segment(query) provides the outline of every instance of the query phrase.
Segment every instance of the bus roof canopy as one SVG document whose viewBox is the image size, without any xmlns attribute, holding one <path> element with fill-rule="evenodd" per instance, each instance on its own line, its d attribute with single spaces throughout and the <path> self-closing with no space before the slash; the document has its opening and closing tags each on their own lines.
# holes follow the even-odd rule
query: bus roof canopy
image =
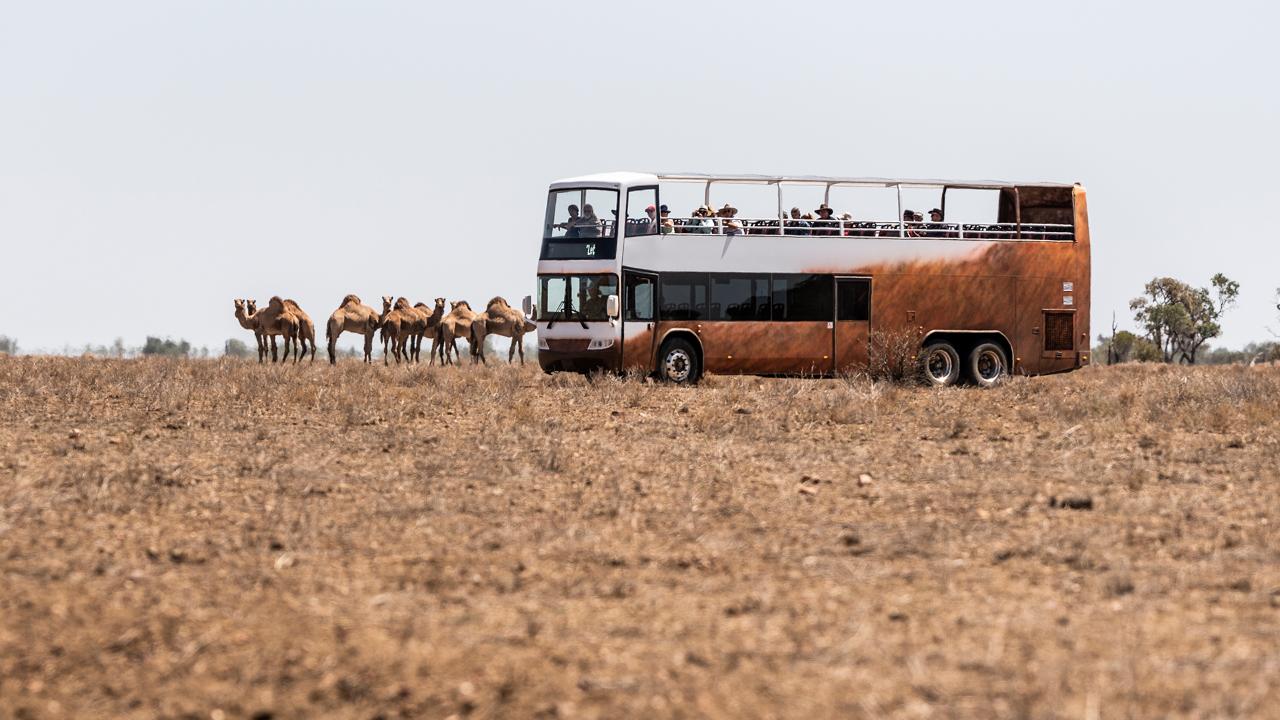
<svg viewBox="0 0 1280 720">
<path fill-rule="evenodd" d="M 836 185 L 878 187 L 938 187 L 980 189 L 996 189 L 1016 187 L 1072 188 L 1073 183 L 1019 182 L 992 180 L 959 180 L 818 176 L 807 175 L 797 176 L 779 176 L 759 174 L 653 173 L 609 172 L 559 180 L 552 184 L 552 189 L 566 187 L 588 185 L 639 185 L 660 182 L 732 183 L 747 184 L 785 184 L 831 186 Z"/>
</svg>

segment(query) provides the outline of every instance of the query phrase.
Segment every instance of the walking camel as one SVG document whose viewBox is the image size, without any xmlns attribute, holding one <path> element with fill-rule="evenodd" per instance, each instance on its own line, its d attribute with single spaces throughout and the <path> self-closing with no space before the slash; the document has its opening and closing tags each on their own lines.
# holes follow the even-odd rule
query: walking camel
<svg viewBox="0 0 1280 720">
<path fill-rule="evenodd" d="M 344 331 L 364 335 L 364 362 L 371 363 L 373 341 L 381 319 L 377 311 L 371 307 L 363 304 L 360 298 L 353 294 L 348 294 L 329 319 L 326 333 L 328 352 L 331 364 L 336 364 L 336 347 L 338 339 Z"/>
<path fill-rule="evenodd" d="M 504 298 L 499 296 L 491 299 L 487 305 L 485 312 L 477 316 L 471 324 L 469 336 L 471 345 L 472 364 L 478 361 L 485 363 L 483 348 L 486 335 L 496 335 L 510 337 L 511 341 L 507 362 L 511 362 L 518 350 L 521 365 L 524 365 L 523 348 L 523 338 L 526 333 L 536 330 L 536 325 L 528 320 L 521 310 L 511 307 Z"/>
<path fill-rule="evenodd" d="M 417 313 L 404 297 L 399 297 L 384 315 L 380 330 L 380 337 L 383 343 L 384 357 L 384 365 L 389 365 L 389 357 L 394 356 L 398 365 L 403 358 L 407 363 L 408 357 L 404 350 L 405 344 L 418 317 Z M 384 308 L 388 305 L 389 297 L 384 297 Z"/>
<path fill-rule="evenodd" d="M 434 307 L 428 306 L 424 303 L 415 303 L 414 308 L 424 319 L 422 323 L 416 327 L 417 332 L 413 338 L 412 351 L 413 362 L 418 363 L 420 359 L 420 349 L 425 335 L 430 331 L 434 339 L 435 331 L 441 321 L 446 300 L 445 298 L 435 298 Z"/>
<path fill-rule="evenodd" d="M 283 303 L 287 311 L 296 316 L 299 322 L 299 331 L 297 340 L 300 341 L 301 356 L 306 357 L 308 350 L 308 342 L 310 346 L 310 361 L 314 362 L 316 350 L 315 327 L 313 322 L 307 313 L 292 299 L 284 299 Z M 295 353 L 297 353 L 299 346 L 295 343 Z M 298 359 L 295 354 L 295 363 Z"/>
<path fill-rule="evenodd" d="M 263 360 L 264 355 L 263 338 L 257 333 L 255 323 L 252 316 L 248 310 L 244 299 L 234 299 L 235 312 L 235 316 L 242 328 L 249 330 L 255 334 L 255 341 L 257 346 L 260 362 Z"/>
<path fill-rule="evenodd" d="M 456 347 L 456 337 L 469 338 L 471 325 L 477 315 L 464 299 L 451 303 L 451 311 L 440 320 L 433 343 L 431 364 L 434 364 L 437 348 L 442 365 L 451 363 L 453 354 L 460 356 Z"/>
<path fill-rule="evenodd" d="M 284 338 L 284 361 L 288 360 L 291 346 L 297 343 L 301 324 L 299 318 L 288 310 L 279 296 L 274 296 L 269 300 L 267 308 L 258 311 L 255 299 L 246 299 L 246 308 L 253 321 L 255 334 L 259 343 L 259 354 L 260 362 L 265 362 L 268 340 L 270 340 L 270 350 L 273 363 L 279 361 L 275 336 L 279 335 Z"/>
</svg>

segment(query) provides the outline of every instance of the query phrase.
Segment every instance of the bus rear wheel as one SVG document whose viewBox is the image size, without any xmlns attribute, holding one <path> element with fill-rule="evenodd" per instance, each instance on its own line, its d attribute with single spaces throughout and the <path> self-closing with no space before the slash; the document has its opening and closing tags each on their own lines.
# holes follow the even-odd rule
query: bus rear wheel
<svg viewBox="0 0 1280 720">
<path fill-rule="evenodd" d="M 959 354 L 951 344 L 944 342 L 928 345 L 921 354 L 921 365 L 925 379 L 931 385 L 937 387 L 947 387 L 955 384 L 959 378 L 961 367 Z"/>
<path fill-rule="evenodd" d="M 998 345 L 991 343 L 982 343 L 973 349 L 969 358 L 969 372 L 973 380 L 979 387 L 988 388 L 992 387 L 1008 374 L 1008 363 L 1004 352 Z"/>
<path fill-rule="evenodd" d="M 695 384 L 699 378 L 699 370 L 696 352 L 691 343 L 681 338 L 671 338 L 664 343 L 659 354 L 659 375 L 663 380 L 676 384 Z"/>
</svg>

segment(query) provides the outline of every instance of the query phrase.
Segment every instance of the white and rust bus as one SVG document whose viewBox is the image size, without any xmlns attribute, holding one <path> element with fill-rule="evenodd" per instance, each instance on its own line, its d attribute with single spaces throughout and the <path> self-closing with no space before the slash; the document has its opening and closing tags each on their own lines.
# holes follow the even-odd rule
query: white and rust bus
<svg viewBox="0 0 1280 720">
<path fill-rule="evenodd" d="M 615 172 L 561 180 L 550 185 L 532 313 L 538 326 L 539 361 L 544 371 L 639 370 L 678 383 L 694 383 L 704 372 L 827 375 L 867 369 L 873 352 L 872 331 L 918 338 L 926 379 L 939 386 L 966 380 L 987 386 L 1010 372 L 1031 375 L 1071 370 L 1089 363 L 1090 244 L 1085 189 L 1078 184 Z M 748 191 L 778 198 L 765 217 L 737 217 L 729 207 L 717 212 L 711 197 Z M 696 212 L 668 213 L 663 200 L 689 190 L 702 195 Z M 784 192 L 822 197 L 817 213 L 787 212 Z M 903 206 L 904 196 L 937 198 L 928 216 Z M 847 196 L 873 190 L 880 204 L 874 211 Z"/>
</svg>

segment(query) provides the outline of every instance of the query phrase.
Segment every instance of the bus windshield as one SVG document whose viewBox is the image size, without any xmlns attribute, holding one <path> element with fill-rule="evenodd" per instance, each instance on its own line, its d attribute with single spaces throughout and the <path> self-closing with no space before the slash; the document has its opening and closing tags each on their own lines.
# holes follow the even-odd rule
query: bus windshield
<svg viewBox="0 0 1280 720">
<path fill-rule="evenodd" d="M 607 296 L 618 293 L 618 280 L 615 274 L 591 274 L 587 275 L 544 275 L 539 277 L 538 320 L 551 322 L 566 321 L 594 322 L 608 320 L 607 309 Z"/>
<path fill-rule="evenodd" d="M 592 188 L 574 188 L 550 191 L 544 225 L 542 259 L 607 259 L 615 257 L 618 209 L 618 194 L 616 190 Z"/>
</svg>

